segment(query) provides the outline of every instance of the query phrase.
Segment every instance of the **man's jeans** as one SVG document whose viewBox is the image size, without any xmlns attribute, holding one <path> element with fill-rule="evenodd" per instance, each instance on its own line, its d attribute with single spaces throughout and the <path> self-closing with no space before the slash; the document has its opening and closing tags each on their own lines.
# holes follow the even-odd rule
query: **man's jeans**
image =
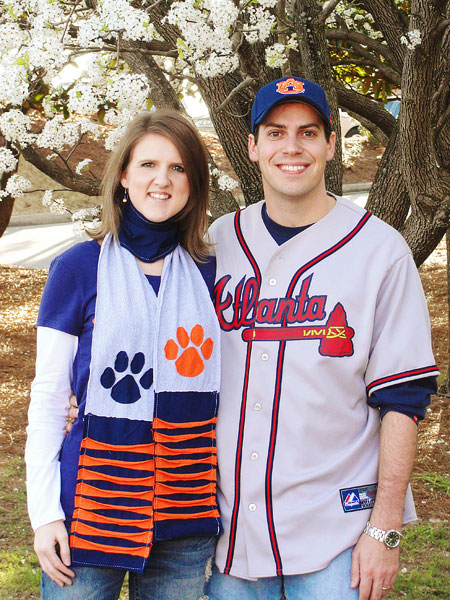
<svg viewBox="0 0 450 600">
<path fill-rule="evenodd" d="M 302 575 L 294 575 L 279 577 L 267 577 L 252 581 L 222 574 L 214 567 L 212 576 L 207 587 L 207 594 L 210 600 L 282 600 L 283 590 L 286 600 L 358 600 L 359 593 L 357 589 L 350 589 L 350 577 L 351 555 L 353 548 L 350 548 L 334 559 L 325 569 L 315 572 Z"/>
<path fill-rule="evenodd" d="M 129 572 L 129 600 L 198 600 L 204 593 L 206 579 L 205 572 L 209 560 L 213 560 L 217 538 L 199 537 L 188 538 L 157 543 L 152 547 L 148 563 L 142 575 Z M 118 569 L 97 567 L 70 567 L 76 574 L 71 586 L 61 588 L 43 572 L 41 584 L 42 600 L 116 600 L 119 596 L 126 571 Z"/>
</svg>

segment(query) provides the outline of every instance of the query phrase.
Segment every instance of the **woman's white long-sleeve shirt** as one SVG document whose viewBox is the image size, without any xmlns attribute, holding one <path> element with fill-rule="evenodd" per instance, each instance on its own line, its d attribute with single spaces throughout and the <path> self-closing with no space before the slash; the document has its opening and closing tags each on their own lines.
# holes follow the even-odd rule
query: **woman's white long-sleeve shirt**
<svg viewBox="0 0 450 600">
<path fill-rule="evenodd" d="M 36 374 L 31 387 L 31 400 L 28 413 L 27 441 L 25 452 L 25 459 L 27 467 L 27 495 L 28 509 L 32 526 L 34 530 L 43 525 L 65 517 L 60 501 L 60 471 L 59 454 L 65 435 L 65 428 L 72 386 L 72 367 L 78 344 L 78 337 L 47 327 L 37 327 L 37 336 Z"/>
</svg>

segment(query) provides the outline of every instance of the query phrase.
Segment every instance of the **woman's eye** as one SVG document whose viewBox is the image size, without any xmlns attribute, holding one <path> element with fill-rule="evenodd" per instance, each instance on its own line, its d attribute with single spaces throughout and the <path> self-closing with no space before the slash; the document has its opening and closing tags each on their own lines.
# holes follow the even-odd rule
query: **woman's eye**
<svg viewBox="0 0 450 600">
<path fill-rule="evenodd" d="M 176 171 L 182 173 L 186 172 L 185 171 L 184 167 L 180 165 L 176 165 L 172 168 Z"/>
<path fill-rule="evenodd" d="M 148 162 L 150 161 L 143 163 L 143 165 L 141 166 L 152 167 L 154 166 L 154 163 L 152 162 Z"/>
</svg>

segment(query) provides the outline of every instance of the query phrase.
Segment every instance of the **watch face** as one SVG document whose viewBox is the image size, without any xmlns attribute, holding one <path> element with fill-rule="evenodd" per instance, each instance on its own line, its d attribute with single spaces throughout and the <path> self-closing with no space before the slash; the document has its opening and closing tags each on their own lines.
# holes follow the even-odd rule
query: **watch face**
<svg viewBox="0 0 450 600">
<path fill-rule="evenodd" d="M 388 548 L 394 548 L 398 546 L 400 542 L 400 535 L 397 531 L 393 530 L 389 530 L 386 534 L 384 542 Z"/>
</svg>

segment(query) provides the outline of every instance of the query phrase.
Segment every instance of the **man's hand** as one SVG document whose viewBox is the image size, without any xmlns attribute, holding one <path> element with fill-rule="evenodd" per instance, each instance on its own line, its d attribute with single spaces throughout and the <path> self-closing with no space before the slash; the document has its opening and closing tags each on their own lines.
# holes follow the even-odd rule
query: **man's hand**
<svg viewBox="0 0 450 600">
<path fill-rule="evenodd" d="M 38 528 L 35 532 L 34 548 L 37 555 L 43 571 L 59 586 L 72 585 L 72 578 L 76 575 L 69 567 L 71 563 L 67 531 L 63 520 L 58 520 L 42 526 Z M 57 543 L 59 547 L 60 558 L 56 551 Z"/>
<path fill-rule="evenodd" d="M 352 554 L 351 577 L 351 587 L 356 588 L 359 584 L 359 600 L 381 600 L 394 585 L 399 566 L 399 548 L 391 549 L 387 549 L 383 543 L 363 533 L 354 549 Z"/>
<path fill-rule="evenodd" d="M 68 434 L 71 430 L 74 422 L 78 416 L 78 406 L 76 396 L 72 394 L 70 398 L 70 406 L 67 419 L 66 422 L 66 433 Z"/>
</svg>

